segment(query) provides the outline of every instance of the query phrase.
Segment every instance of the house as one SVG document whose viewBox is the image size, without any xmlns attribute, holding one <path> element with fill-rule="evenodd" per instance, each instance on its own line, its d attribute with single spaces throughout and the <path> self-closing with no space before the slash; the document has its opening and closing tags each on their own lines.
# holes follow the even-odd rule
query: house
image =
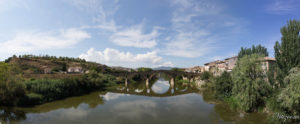
<svg viewBox="0 0 300 124">
<path fill-rule="evenodd" d="M 275 64 L 276 64 L 276 59 L 274 58 L 268 57 L 264 57 L 264 59 L 262 61 L 262 69 L 266 72 L 268 72 L 271 66 Z"/>
<path fill-rule="evenodd" d="M 204 64 L 204 69 L 205 71 L 209 71 L 214 67 L 216 66 L 216 62 L 212 62 Z"/>
<path fill-rule="evenodd" d="M 41 69 L 44 74 L 50 74 L 52 71 L 52 69 L 47 66 L 42 66 Z"/>
<path fill-rule="evenodd" d="M 237 59 L 238 61 L 238 56 L 234 56 L 234 57 L 227 58 L 225 59 L 226 67 L 226 71 L 231 72 L 236 65 Z"/>
<path fill-rule="evenodd" d="M 197 73 L 201 73 L 205 71 L 203 70 L 205 70 L 203 66 L 196 66 L 194 67 L 193 67 L 185 69 L 185 72 L 190 72 Z"/>
<path fill-rule="evenodd" d="M 227 66 L 225 61 L 218 61 L 217 63 L 216 61 L 216 66 L 219 72 L 223 72 L 227 70 Z"/>
<path fill-rule="evenodd" d="M 67 71 L 69 73 L 84 73 L 84 71 L 82 67 L 76 66 L 74 67 L 69 67 Z"/>
</svg>

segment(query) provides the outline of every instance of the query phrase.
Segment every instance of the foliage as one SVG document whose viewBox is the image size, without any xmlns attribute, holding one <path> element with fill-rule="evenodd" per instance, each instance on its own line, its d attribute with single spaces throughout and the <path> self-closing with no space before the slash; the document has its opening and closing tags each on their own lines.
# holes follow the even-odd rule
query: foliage
<svg viewBox="0 0 300 124">
<path fill-rule="evenodd" d="M 70 61 L 75 62 L 87 62 L 83 59 L 77 58 L 64 57 L 60 57 L 45 55 L 36 56 L 34 55 L 21 55 L 23 56 L 19 56 L 19 58 L 28 59 L 42 59 L 56 61 L 67 61 L 72 62 Z"/>
<path fill-rule="evenodd" d="M 239 105 L 243 110 L 247 111 L 251 111 L 255 109 L 260 105 L 264 104 L 265 98 L 269 94 L 270 88 L 264 80 L 265 76 L 261 67 L 261 63 L 259 61 L 260 58 L 263 57 L 262 55 L 254 54 L 250 55 L 246 55 L 239 60 L 239 62 L 232 72 L 233 88 L 233 94 L 235 98 L 239 101 Z"/>
<path fill-rule="evenodd" d="M 171 71 L 184 71 L 184 69 L 178 68 L 172 68 Z"/>
<path fill-rule="evenodd" d="M 200 75 L 201 80 L 208 80 L 213 76 L 211 72 L 205 71 Z"/>
<path fill-rule="evenodd" d="M 279 74 L 280 81 L 284 81 L 282 79 L 287 75 L 289 70 L 290 70 L 294 67 L 298 66 L 300 63 L 300 34 L 299 36 L 300 28 L 300 21 L 294 20 L 290 20 L 287 25 L 281 28 L 281 35 L 282 33 L 281 43 L 280 43 L 277 41 L 274 47 L 275 52 L 275 56 L 278 66 L 282 72 L 280 73 Z"/>
<path fill-rule="evenodd" d="M 15 105 L 24 94 L 25 92 L 25 87 L 21 82 L 21 77 L 19 73 L 19 69 L 9 64 L 0 62 L 0 105 L 6 105 L 11 106 Z"/>
<path fill-rule="evenodd" d="M 63 81 L 65 80 L 59 79 L 40 79 L 38 80 L 28 81 L 25 83 L 27 87 L 27 90 L 30 92 L 42 95 L 43 96 L 43 100 L 42 102 L 52 101 L 56 99 L 60 99 L 68 96 L 71 94 L 69 90 L 70 87 L 76 87 L 77 83 L 76 85 L 77 82 L 73 82 L 72 84 L 68 84 Z"/>
<path fill-rule="evenodd" d="M 270 64 L 269 67 L 269 71 L 267 71 L 267 77 L 268 81 L 272 88 L 277 88 L 275 89 L 279 88 L 280 85 L 278 81 L 277 81 L 279 69 L 277 65 L 275 64 Z"/>
<path fill-rule="evenodd" d="M 182 80 L 177 80 L 176 83 L 179 84 L 187 84 L 192 83 L 190 81 L 181 79 Z"/>
<path fill-rule="evenodd" d="M 151 68 L 139 67 L 141 68 L 137 68 L 138 73 L 139 72 L 143 72 L 152 71 L 152 69 Z"/>
<path fill-rule="evenodd" d="M 83 80 L 84 80 L 86 84 L 84 84 L 86 88 L 93 89 L 100 89 L 106 87 L 112 86 L 116 84 L 116 78 L 113 76 L 106 74 L 101 73 L 94 70 L 91 70 L 89 73 L 84 76 Z"/>
<path fill-rule="evenodd" d="M 225 71 L 226 72 L 223 72 L 221 76 L 215 78 L 214 81 L 214 92 L 216 93 L 214 93 L 217 98 L 222 99 L 228 97 L 230 97 L 232 93 L 232 85 L 233 87 L 232 79 L 230 73 L 229 73 Z"/>
<path fill-rule="evenodd" d="M 245 56 L 245 55 L 258 54 L 262 56 L 268 56 L 268 53 L 267 48 L 266 48 L 261 45 L 256 45 L 258 46 L 253 45 L 252 48 L 246 48 L 242 47 L 238 55 L 238 57 L 239 59 Z"/>
<path fill-rule="evenodd" d="M 69 96 L 79 95 L 91 91 L 105 89 L 116 84 L 116 80 L 113 76 L 100 73 L 92 69 L 89 73 L 80 78 L 55 79 L 46 79 L 30 80 L 25 82 L 27 89 L 28 93 L 22 100 L 23 103 L 19 105 L 32 105 L 39 104 L 60 99 L 65 98 Z"/>
<path fill-rule="evenodd" d="M 287 111 L 290 114 L 295 115 L 295 116 L 300 114 L 300 68 L 298 67 L 294 67 L 296 68 L 291 69 L 288 76 L 284 78 L 284 83 L 287 84 L 287 87 L 282 90 L 278 97 L 278 101 L 283 109 Z"/>
</svg>

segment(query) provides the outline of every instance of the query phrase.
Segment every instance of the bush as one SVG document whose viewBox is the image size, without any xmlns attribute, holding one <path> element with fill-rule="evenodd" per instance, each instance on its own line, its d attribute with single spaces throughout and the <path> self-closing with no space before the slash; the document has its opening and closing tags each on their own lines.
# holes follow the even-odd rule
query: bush
<svg viewBox="0 0 300 124">
<path fill-rule="evenodd" d="M 43 96 L 40 94 L 33 93 L 29 93 L 25 95 L 19 103 L 18 105 L 24 106 L 28 106 L 35 105 L 42 103 L 43 99 Z"/>
<path fill-rule="evenodd" d="M 63 98 L 69 95 L 68 87 L 72 87 L 75 85 L 71 86 L 70 84 L 66 84 L 63 80 L 59 79 L 38 79 L 40 80 L 28 81 L 26 82 L 27 90 L 31 92 L 41 94 L 44 98 L 43 97 L 43 102 L 50 101 L 54 101 L 52 100 Z"/>
<path fill-rule="evenodd" d="M 85 84 L 83 84 L 86 88 L 91 89 L 99 89 L 112 86 L 117 84 L 115 83 L 117 82 L 115 77 L 111 75 L 100 73 L 96 71 L 92 70 L 89 73 L 84 76 L 83 80 Z"/>
<path fill-rule="evenodd" d="M 213 83 L 214 92 L 215 96 L 220 99 L 225 99 L 223 98 L 230 97 L 232 94 L 232 89 L 233 85 L 232 80 L 230 73 L 226 72 L 223 72 L 221 76 L 215 78 L 213 82 L 214 84 Z"/>
<path fill-rule="evenodd" d="M 24 84 L 21 83 L 21 76 L 19 73 L 19 69 L 9 64 L 0 62 L 0 105 L 4 105 L 11 106 L 16 105 L 19 100 L 19 99 L 23 97 L 25 93 L 25 88 Z"/>
<path fill-rule="evenodd" d="M 213 76 L 212 73 L 208 72 L 209 71 L 204 71 L 201 75 L 201 77 L 200 75 L 201 80 L 208 80 Z"/>
<path fill-rule="evenodd" d="M 286 78 L 285 76 L 284 83 L 288 86 L 282 90 L 278 97 L 278 102 L 280 102 L 280 106 L 285 110 L 287 111 L 287 114 L 291 114 L 297 116 L 299 116 L 300 112 L 300 68 L 296 67 L 296 68 L 291 69 L 288 76 Z"/>
<path fill-rule="evenodd" d="M 251 111 L 257 109 L 260 105 L 264 105 L 267 96 L 270 95 L 270 85 L 267 84 L 264 79 L 266 78 L 261 67 L 261 64 L 259 60 L 260 60 L 262 56 L 255 54 L 251 54 L 253 55 L 246 55 L 239 60 L 237 65 L 234 69 L 232 73 L 233 87 L 233 94 L 235 98 L 239 101 L 239 105 L 243 110 L 247 111 Z"/>
</svg>

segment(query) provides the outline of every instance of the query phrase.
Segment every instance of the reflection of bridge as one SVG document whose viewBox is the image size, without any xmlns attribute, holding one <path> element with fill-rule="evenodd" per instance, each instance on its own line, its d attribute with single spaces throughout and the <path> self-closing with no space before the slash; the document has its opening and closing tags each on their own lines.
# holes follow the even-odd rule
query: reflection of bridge
<svg viewBox="0 0 300 124">
<path fill-rule="evenodd" d="M 195 93 L 196 89 L 188 88 L 182 91 L 178 90 L 176 90 L 172 93 L 172 89 L 173 90 L 175 89 L 168 88 L 170 89 L 166 92 L 162 94 L 156 93 L 150 88 L 150 89 L 145 90 L 147 89 L 145 89 L 141 92 L 137 92 L 133 90 L 127 91 L 126 90 L 120 91 L 112 91 L 115 93 L 120 93 L 134 95 L 146 96 L 157 97 L 164 97 L 175 96 L 187 94 L 191 93 Z M 150 92 L 146 92 L 148 91 L 150 90 Z"/>
<path fill-rule="evenodd" d="M 152 87 L 155 83 L 151 85 L 149 82 L 149 79 L 146 79 L 146 84 L 145 82 L 144 88 L 136 88 L 132 89 L 126 86 L 128 85 L 125 82 L 125 87 L 122 88 L 124 89 L 120 89 L 112 92 L 119 93 L 127 94 L 138 95 L 146 96 L 157 97 L 164 97 L 180 95 L 191 93 L 195 92 L 197 89 L 194 89 L 188 86 L 182 87 L 184 86 L 177 85 L 177 87 L 175 87 L 175 82 L 174 78 L 172 78 L 168 81 L 169 83 L 168 90 L 166 92 L 162 93 L 157 93 L 154 91 L 153 91 Z M 180 88 L 184 88 L 185 89 L 180 89 Z"/>
<path fill-rule="evenodd" d="M 177 76 L 188 77 L 186 78 L 190 81 L 193 81 L 195 77 L 200 76 L 200 74 L 199 73 L 187 72 L 180 71 L 162 70 L 153 70 L 153 71 L 135 72 L 111 72 L 108 74 L 115 75 L 113 76 L 124 78 L 125 81 L 124 82 L 126 87 L 127 87 L 128 81 L 128 79 L 130 79 L 134 77 L 135 76 L 139 76 L 144 80 L 146 80 L 146 86 L 149 85 L 149 80 L 150 80 L 156 75 L 162 73 L 166 74 L 171 80 L 171 81 L 170 85 L 172 86 L 173 85 L 174 87 L 174 80 Z M 173 83 L 172 81 L 173 79 Z"/>
</svg>

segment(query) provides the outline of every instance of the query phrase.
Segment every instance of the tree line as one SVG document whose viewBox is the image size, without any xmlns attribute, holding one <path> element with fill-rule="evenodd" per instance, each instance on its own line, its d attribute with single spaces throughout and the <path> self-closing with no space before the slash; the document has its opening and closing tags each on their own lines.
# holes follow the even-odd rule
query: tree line
<svg viewBox="0 0 300 124">
<path fill-rule="evenodd" d="M 261 45 L 253 45 L 252 48 L 246 48 L 242 47 L 238 55 L 237 65 L 231 73 L 225 72 L 218 77 L 209 76 L 212 75 L 207 72 L 205 78 L 209 80 L 208 87 L 214 92 L 214 96 L 219 99 L 228 102 L 234 108 L 247 112 L 259 111 L 263 109 L 272 115 L 270 120 L 275 123 L 291 123 L 299 121 L 299 118 L 287 120 L 278 119 L 277 115 L 292 116 L 300 116 L 300 33 L 299 35 L 300 27 L 300 21 L 296 20 L 291 20 L 280 30 L 282 35 L 281 42 L 277 41 L 275 45 L 274 45 L 276 64 L 272 65 L 267 72 L 262 68 L 261 60 L 268 55 L 267 48 Z"/>
</svg>

